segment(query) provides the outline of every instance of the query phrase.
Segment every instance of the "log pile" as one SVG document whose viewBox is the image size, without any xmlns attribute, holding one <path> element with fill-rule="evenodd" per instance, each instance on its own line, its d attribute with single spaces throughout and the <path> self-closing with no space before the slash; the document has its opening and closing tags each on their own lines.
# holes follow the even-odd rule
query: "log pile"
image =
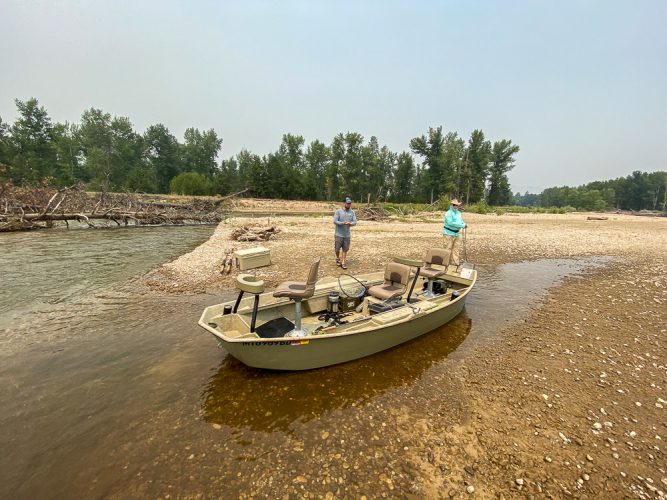
<svg viewBox="0 0 667 500">
<path fill-rule="evenodd" d="M 275 235 L 281 231 L 274 226 L 263 227 L 243 226 L 232 231 L 231 236 L 233 240 L 245 242 L 258 241 L 265 241 L 274 239 Z"/>
<path fill-rule="evenodd" d="M 198 223 L 217 223 L 225 216 L 220 207 L 221 200 L 210 201 L 199 199 L 193 199 L 182 204 L 173 204 L 147 201 L 142 195 L 135 193 L 86 193 L 81 186 L 75 186 L 57 189 L 46 186 L 28 189 L 15 187 L 8 183 L 0 185 L 0 232 L 26 230 L 53 227 L 56 222 L 64 222 L 68 227 L 70 222 L 77 221 L 96 228 L 100 221 L 111 222 L 119 225 L 152 225 Z"/>
<path fill-rule="evenodd" d="M 357 209 L 356 212 L 357 219 L 362 220 L 382 221 L 388 218 L 386 211 L 380 206 L 374 207 L 362 207 Z"/>
</svg>

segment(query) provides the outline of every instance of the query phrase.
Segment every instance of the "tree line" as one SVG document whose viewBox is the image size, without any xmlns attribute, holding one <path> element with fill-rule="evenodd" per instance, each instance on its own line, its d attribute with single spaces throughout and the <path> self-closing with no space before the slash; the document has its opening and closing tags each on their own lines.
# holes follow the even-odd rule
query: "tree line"
<svg viewBox="0 0 667 500">
<path fill-rule="evenodd" d="M 443 197 L 458 197 L 469 203 L 485 202 L 491 205 L 510 204 L 512 196 L 507 174 L 514 166 L 519 147 L 509 140 L 489 141 L 481 130 L 474 130 L 467 141 L 455 132 L 443 132 L 442 127 L 429 128 L 427 133 L 410 140 L 408 150 L 397 153 L 380 144 L 375 135 L 368 140 L 356 132 L 339 133 L 327 144 L 316 139 L 307 145 L 301 135 L 285 134 L 277 150 L 262 156 L 244 149 L 234 156 L 218 161 L 223 141 L 213 129 L 203 131 L 188 127 L 181 142 L 161 123 L 149 126 L 143 134 L 135 131 L 129 118 L 113 116 L 95 107 L 84 111 L 79 123 L 53 123 L 45 109 L 34 97 L 25 101 L 15 100 L 19 116 L 11 125 L 0 120 L 0 180 L 30 187 L 47 181 L 56 188 L 81 183 L 89 190 L 100 191 L 224 195 L 248 188 L 253 196 L 285 199 L 338 200 L 347 195 L 357 200 L 431 203 Z"/>
<path fill-rule="evenodd" d="M 516 193 L 514 203 L 521 206 L 532 206 L 548 208 L 553 207 L 570 207 L 577 210 L 598 211 L 614 209 L 639 211 L 640 210 L 667 211 L 667 171 L 646 172 L 634 171 L 631 175 L 610 180 L 592 182 L 578 187 L 553 187 L 546 189 L 539 194 L 531 194 L 527 192 L 523 195 Z"/>
</svg>

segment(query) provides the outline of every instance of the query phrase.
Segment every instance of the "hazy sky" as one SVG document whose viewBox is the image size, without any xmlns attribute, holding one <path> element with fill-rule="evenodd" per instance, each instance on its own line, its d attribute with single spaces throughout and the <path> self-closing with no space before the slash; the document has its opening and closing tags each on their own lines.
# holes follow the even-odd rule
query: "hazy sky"
<svg viewBox="0 0 667 500">
<path fill-rule="evenodd" d="M 316 138 L 328 143 L 338 132 L 353 131 L 376 137 L 396 153 L 409 149 L 409 140 L 439 125 L 468 139 L 473 129 L 481 128 L 489 140 L 510 139 L 522 148 L 510 177 L 513 191 L 537 192 L 552 185 L 574 185 L 631 174 L 632 170 L 652 171 L 667 168 L 667 0 L 516 1 L 250 1 L 0 0 L 0 118 L 11 123 L 16 117 L 15 99 L 37 98 L 55 121 L 79 122 L 82 111 L 94 106 L 114 115 L 128 116 L 140 133 L 151 124 L 164 123 L 180 140 L 186 127 L 214 128 L 224 141 L 221 157 L 236 155 L 243 147 L 261 155 L 277 149 L 283 133 L 302 134 L 308 143 Z"/>
</svg>

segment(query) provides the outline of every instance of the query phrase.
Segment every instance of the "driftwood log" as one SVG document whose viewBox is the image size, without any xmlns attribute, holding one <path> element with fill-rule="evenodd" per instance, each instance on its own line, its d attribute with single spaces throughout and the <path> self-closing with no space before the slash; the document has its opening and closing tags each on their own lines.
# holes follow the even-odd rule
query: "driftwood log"
<svg viewBox="0 0 667 500">
<path fill-rule="evenodd" d="M 589 216 L 588 215 L 587 220 L 591 220 L 600 221 L 608 220 L 608 217 L 594 216 Z"/>
<path fill-rule="evenodd" d="M 274 239 L 275 235 L 281 231 L 277 228 L 275 226 L 263 227 L 243 226 L 232 231 L 231 236 L 233 240 L 246 242 L 253 241 L 266 241 Z"/>
<path fill-rule="evenodd" d="M 86 193 L 80 185 L 57 189 L 46 186 L 31 189 L 17 188 L 8 183 L 0 186 L 0 232 L 53 227 L 54 222 L 63 222 L 68 225 L 72 220 L 84 223 L 91 227 L 95 227 L 95 221 L 111 221 L 118 225 L 145 225 L 199 223 L 216 223 L 223 219 L 225 212 L 221 206 L 224 201 L 243 192 L 238 193 L 216 200 L 209 200 L 194 198 L 183 203 L 166 203 L 158 199 L 152 202 L 151 195 L 142 195 L 135 193 Z"/>
<path fill-rule="evenodd" d="M 362 207 L 357 209 L 356 212 L 357 218 L 360 220 L 366 220 L 379 221 L 384 220 L 388 218 L 386 211 L 382 207 L 379 206 L 375 207 Z"/>
</svg>

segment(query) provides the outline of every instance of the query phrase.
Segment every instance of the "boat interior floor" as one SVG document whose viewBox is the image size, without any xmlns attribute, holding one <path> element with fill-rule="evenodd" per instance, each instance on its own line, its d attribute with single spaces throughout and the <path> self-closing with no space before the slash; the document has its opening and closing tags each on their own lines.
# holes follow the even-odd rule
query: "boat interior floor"
<svg viewBox="0 0 667 500">
<path fill-rule="evenodd" d="M 263 324 L 256 328 L 255 333 L 261 338 L 277 338 L 284 337 L 288 332 L 292 331 L 295 327 L 294 323 L 285 317 L 278 317 Z"/>
</svg>

